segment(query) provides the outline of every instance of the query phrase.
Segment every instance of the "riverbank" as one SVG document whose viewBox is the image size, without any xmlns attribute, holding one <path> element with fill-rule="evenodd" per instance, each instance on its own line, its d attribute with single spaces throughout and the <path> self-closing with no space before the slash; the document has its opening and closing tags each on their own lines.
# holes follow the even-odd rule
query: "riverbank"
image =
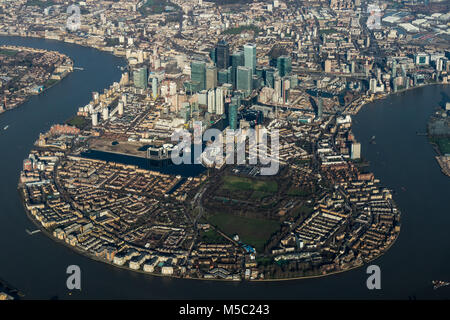
<svg viewBox="0 0 450 320">
<path fill-rule="evenodd" d="M 94 49 L 110 54 L 116 57 L 123 58 L 126 56 L 126 51 L 119 55 L 118 51 L 115 51 L 113 47 L 107 47 L 91 46 L 81 41 L 76 41 L 76 39 L 73 41 L 68 41 L 68 39 L 64 38 L 57 38 L 41 36 L 37 35 L 19 34 L 0 33 L 0 36 L 25 38 L 36 39 L 48 40 L 57 41 L 69 44 L 74 44 L 82 47 Z"/>
<path fill-rule="evenodd" d="M 373 102 L 383 100 L 396 95 L 407 92 L 417 89 L 424 88 L 429 86 L 440 85 L 449 85 L 450 83 L 444 83 L 432 82 L 434 83 L 421 84 L 413 87 L 401 89 L 395 92 L 385 93 L 379 95 L 375 95 L 372 97 L 362 97 L 359 99 L 364 99 L 364 101 L 359 103 L 354 108 L 354 109 L 344 111 L 344 114 L 349 114 L 353 116 L 357 115 L 359 113 L 363 106 Z"/>
<path fill-rule="evenodd" d="M 435 158 L 439 165 L 443 174 L 450 177 L 450 120 L 448 120 L 448 111 L 438 108 L 434 114 L 429 118 L 427 126 L 427 136 L 429 141 L 437 155 Z M 446 102 L 447 105 L 449 102 Z"/>
<path fill-rule="evenodd" d="M 0 103 L 0 114 L 18 108 L 29 100 L 33 96 L 37 96 L 42 94 L 66 78 L 73 70 L 73 60 L 68 56 L 56 51 L 54 51 L 22 46 L 0 45 L 0 50 L 7 52 L 17 52 L 15 53 L 25 52 L 33 54 L 51 54 L 63 59 L 65 63 L 63 64 L 54 65 L 54 70 L 46 79 L 42 79 L 43 83 L 35 83 L 29 86 L 34 86 L 39 89 L 34 93 L 30 91 L 19 97 L 14 97 L 15 99 L 20 98 L 20 103 L 14 104 L 10 107 L 11 104 L 6 95 L 5 95 Z M 19 91 L 23 89 L 19 87 Z M 4 103 L 3 108 L 1 103 Z"/>
</svg>

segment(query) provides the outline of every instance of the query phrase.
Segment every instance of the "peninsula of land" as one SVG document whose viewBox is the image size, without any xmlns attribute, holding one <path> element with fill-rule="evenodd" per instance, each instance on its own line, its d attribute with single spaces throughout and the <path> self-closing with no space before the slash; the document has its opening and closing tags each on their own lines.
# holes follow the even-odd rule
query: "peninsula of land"
<svg viewBox="0 0 450 320">
<path fill-rule="evenodd" d="M 27 100 L 30 96 L 39 94 L 60 81 L 68 74 L 73 71 L 73 61 L 67 56 L 57 52 L 38 49 L 4 45 L 0 47 L 0 113 L 15 108 Z"/>
</svg>

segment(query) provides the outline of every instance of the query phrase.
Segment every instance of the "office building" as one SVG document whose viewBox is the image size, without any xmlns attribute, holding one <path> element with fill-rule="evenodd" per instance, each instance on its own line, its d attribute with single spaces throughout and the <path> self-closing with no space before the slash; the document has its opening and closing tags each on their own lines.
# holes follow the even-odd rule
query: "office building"
<svg viewBox="0 0 450 320">
<path fill-rule="evenodd" d="M 237 75 L 237 68 L 240 66 L 244 66 L 244 52 L 242 51 L 235 51 L 231 56 L 231 68 L 232 66 L 231 73 L 231 83 L 233 86 L 233 88 L 236 88 L 237 82 L 236 73 Z"/>
<path fill-rule="evenodd" d="M 215 52 L 216 65 L 218 69 L 227 69 L 229 66 L 229 58 L 230 60 L 229 53 L 229 46 L 227 42 L 223 40 L 221 40 L 217 45 Z"/>
<path fill-rule="evenodd" d="M 392 71 L 391 75 L 393 79 L 397 76 L 396 75 L 397 63 L 395 59 L 394 59 L 392 63 Z"/>
<path fill-rule="evenodd" d="M 118 113 L 121 117 L 123 115 L 124 111 L 124 105 L 123 101 L 119 101 L 118 104 Z"/>
<path fill-rule="evenodd" d="M 246 95 L 250 94 L 250 93 L 252 89 L 252 70 L 248 67 L 239 66 L 237 70 L 237 90 L 239 90 L 243 91 Z"/>
<path fill-rule="evenodd" d="M 133 71 L 133 83 L 136 88 L 145 89 L 147 88 L 148 84 L 148 71 L 146 66 L 143 66 Z"/>
<path fill-rule="evenodd" d="M 225 110 L 224 109 L 224 96 L 225 96 L 224 92 L 224 88 L 220 87 L 216 89 L 215 96 L 216 101 L 215 102 L 215 113 L 219 115 L 220 115 L 224 114 Z"/>
<path fill-rule="evenodd" d="M 216 112 L 216 106 L 215 91 L 216 90 L 212 89 L 208 91 L 207 100 L 207 105 L 208 111 L 211 115 L 212 114 Z"/>
<path fill-rule="evenodd" d="M 198 103 L 199 105 L 203 105 L 207 106 L 208 104 L 207 100 L 208 92 L 207 90 L 202 90 L 197 93 Z"/>
<path fill-rule="evenodd" d="M 213 66 L 208 66 L 206 69 L 206 90 L 213 89 L 216 87 L 217 87 L 217 68 Z"/>
<path fill-rule="evenodd" d="M 92 126 L 97 126 L 98 124 L 99 117 L 97 112 L 94 112 L 92 115 Z"/>
<path fill-rule="evenodd" d="M 152 80 L 152 95 L 153 99 L 156 99 L 158 96 L 158 79 L 155 77 L 153 77 Z"/>
<path fill-rule="evenodd" d="M 106 120 L 104 121 L 108 120 L 109 116 L 109 111 L 108 107 L 104 107 L 102 110 L 102 116 L 103 120 Z"/>
<path fill-rule="evenodd" d="M 250 68 L 252 75 L 255 71 L 256 67 L 256 46 L 253 44 L 248 44 L 244 45 L 244 63 L 245 67 Z"/>
<path fill-rule="evenodd" d="M 230 84 L 231 84 L 232 80 L 232 75 L 231 77 L 232 72 L 232 68 L 230 65 L 230 68 L 229 66 L 227 70 L 226 68 L 227 72 L 227 83 Z"/>
<path fill-rule="evenodd" d="M 229 73 L 227 69 L 221 69 L 223 70 L 219 70 L 218 73 L 217 79 L 218 85 L 223 85 L 221 84 L 229 83 L 228 80 L 228 73 Z"/>
<path fill-rule="evenodd" d="M 274 88 L 275 78 L 277 75 L 278 77 L 278 73 L 277 69 L 273 68 L 268 68 L 270 69 L 266 69 L 264 73 L 265 86 L 269 87 L 270 88 Z"/>
<path fill-rule="evenodd" d="M 229 106 L 228 115 L 229 125 L 230 129 L 235 130 L 237 129 L 237 114 L 238 106 L 232 102 Z"/>
<path fill-rule="evenodd" d="M 206 88 L 206 66 L 205 62 L 199 61 L 192 61 L 191 64 L 191 71 L 192 91 L 195 91 L 194 92 L 207 89 Z"/>
<path fill-rule="evenodd" d="M 216 56 L 216 50 L 218 50 L 214 47 L 215 48 L 212 48 L 209 55 L 211 59 L 214 63 L 215 65 L 217 61 Z"/>
<path fill-rule="evenodd" d="M 284 55 L 277 58 L 277 68 L 281 77 L 283 77 L 290 74 L 292 70 L 292 58 L 289 56 Z"/>
<path fill-rule="evenodd" d="M 377 80 L 375 78 L 371 78 L 369 82 L 369 89 L 372 93 L 376 93 L 377 87 Z M 394 83 L 395 85 L 395 81 L 394 79 Z"/>
</svg>

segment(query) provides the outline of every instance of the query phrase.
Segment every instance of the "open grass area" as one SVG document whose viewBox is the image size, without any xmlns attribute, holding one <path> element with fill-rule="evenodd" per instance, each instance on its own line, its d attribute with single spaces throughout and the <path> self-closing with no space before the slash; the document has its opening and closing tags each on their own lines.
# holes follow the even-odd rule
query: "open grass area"
<svg viewBox="0 0 450 320">
<path fill-rule="evenodd" d="M 200 238 L 199 241 L 202 242 L 210 244 L 214 243 L 215 244 L 220 244 L 225 243 L 229 240 L 226 239 L 214 230 L 210 229 L 212 230 L 204 231 L 203 230 L 200 234 Z"/>
<path fill-rule="evenodd" d="M 177 6 L 167 1 L 163 0 L 147 0 L 144 5 L 143 4 L 141 8 L 139 8 L 139 12 L 144 16 L 156 14 L 160 14 L 167 11 L 175 11 L 179 8 Z M 173 9 L 168 9 L 171 8 Z"/>
<path fill-rule="evenodd" d="M 253 25 L 244 25 L 246 26 L 241 26 L 227 29 L 222 33 L 225 35 L 234 35 L 239 34 L 246 31 L 252 31 L 257 34 L 261 31 L 260 30 L 257 26 Z"/>
<path fill-rule="evenodd" d="M 253 200 L 261 201 L 264 198 L 271 195 L 273 193 L 269 192 L 259 191 L 254 191 L 251 196 L 250 198 Z"/>
<path fill-rule="evenodd" d="M 293 213 L 294 218 L 296 219 L 300 217 L 305 218 L 309 217 L 314 210 L 314 208 L 306 205 L 304 206 L 302 206 L 295 209 Z"/>
<path fill-rule="evenodd" d="M 280 223 L 276 221 L 264 219 L 249 218 L 237 216 L 227 213 L 219 213 L 212 216 L 208 219 L 210 223 L 214 225 L 230 237 L 235 234 L 239 235 L 241 241 L 246 244 L 253 246 L 258 252 L 262 252 L 264 248 L 265 243 L 270 239 L 271 235 L 280 229 Z"/>
<path fill-rule="evenodd" d="M 47 88 L 51 87 L 52 86 L 59 82 L 59 80 L 53 79 L 49 79 L 44 83 L 44 87 Z"/>
<path fill-rule="evenodd" d="M 291 187 L 288 191 L 288 195 L 293 196 L 304 197 L 308 197 L 314 194 L 314 190 L 306 187 Z"/>
<path fill-rule="evenodd" d="M 222 188 L 227 190 L 234 191 L 244 191 L 242 190 L 249 191 L 247 190 L 254 191 L 258 191 L 264 193 L 274 193 L 278 191 L 278 184 L 274 181 L 268 181 L 246 178 L 247 177 L 229 176 L 223 176 L 223 183 Z"/>
<path fill-rule="evenodd" d="M 84 117 L 78 116 L 74 116 L 74 117 L 67 121 L 67 124 L 74 126 L 80 129 L 84 128 L 84 127 L 87 123 L 86 119 Z"/>
</svg>

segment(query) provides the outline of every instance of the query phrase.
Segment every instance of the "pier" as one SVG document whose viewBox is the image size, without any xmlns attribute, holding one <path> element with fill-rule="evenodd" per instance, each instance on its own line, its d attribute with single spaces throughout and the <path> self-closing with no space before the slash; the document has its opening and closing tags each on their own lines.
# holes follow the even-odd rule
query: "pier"
<svg viewBox="0 0 450 320">
<path fill-rule="evenodd" d="M 30 235 L 33 235 L 38 233 L 42 231 L 38 229 L 37 229 L 33 231 L 31 231 L 28 229 L 24 230 Z"/>
</svg>

